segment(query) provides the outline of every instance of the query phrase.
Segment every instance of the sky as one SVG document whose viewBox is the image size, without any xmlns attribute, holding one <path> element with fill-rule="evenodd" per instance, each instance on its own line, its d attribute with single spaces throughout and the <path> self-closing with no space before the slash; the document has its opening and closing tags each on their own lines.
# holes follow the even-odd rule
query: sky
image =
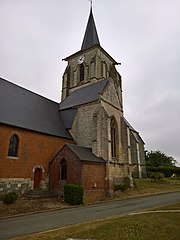
<svg viewBox="0 0 180 240">
<path fill-rule="evenodd" d="M 175 158 L 180 166 L 180 44 L 180 0 L 174 0 L 93 0 L 93 13 L 101 45 L 116 61 L 122 63 L 116 67 L 122 78 L 123 90 L 124 112 L 126 118 L 141 135 L 145 143 L 146 150 L 151 151 L 159 150 Z M 80 50 L 86 27 L 90 9 L 90 1 L 84 0 L 0 0 L 0 76 L 5 79 L 57 102 L 61 100 L 61 92 L 62 76 L 67 64 L 62 59 Z"/>
</svg>

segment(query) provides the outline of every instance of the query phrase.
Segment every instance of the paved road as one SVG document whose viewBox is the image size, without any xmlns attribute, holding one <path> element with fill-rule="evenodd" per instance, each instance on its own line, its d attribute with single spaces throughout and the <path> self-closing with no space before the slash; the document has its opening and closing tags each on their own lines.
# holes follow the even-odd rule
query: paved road
<svg viewBox="0 0 180 240">
<path fill-rule="evenodd" d="M 71 208 L 48 212 L 31 215 L 25 215 L 25 216 L 9 218 L 0 220 L 0 240 L 7 239 L 13 237 L 20 236 L 43 231 L 74 224 L 101 219 L 113 216 L 135 212 L 137 212 L 155 207 L 166 204 L 173 203 L 180 201 L 180 192 L 175 192 L 173 193 L 163 194 L 159 195 L 143 197 L 131 199 L 108 202 L 99 204 L 95 204 L 87 206 Z"/>
</svg>

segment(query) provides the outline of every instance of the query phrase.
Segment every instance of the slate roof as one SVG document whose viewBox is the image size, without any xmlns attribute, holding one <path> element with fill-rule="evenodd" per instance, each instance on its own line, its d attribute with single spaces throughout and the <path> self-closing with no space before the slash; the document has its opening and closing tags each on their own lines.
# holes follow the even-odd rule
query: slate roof
<svg viewBox="0 0 180 240">
<path fill-rule="evenodd" d="M 104 89 L 108 81 L 109 80 L 103 79 L 105 80 L 98 81 L 98 82 L 79 89 L 73 92 L 65 99 L 61 102 L 59 106 L 59 110 L 67 109 L 70 108 L 84 104 L 96 101 L 99 99 L 99 95 Z"/>
<path fill-rule="evenodd" d="M 139 134 L 133 131 L 132 132 L 132 133 L 137 143 L 139 143 L 140 142 L 137 135 Z"/>
<path fill-rule="evenodd" d="M 89 17 L 85 33 L 82 45 L 81 50 L 84 50 L 89 48 L 93 46 L 94 45 L 100 45 L 100 44 L 96 28 L 94 19 L 92 11 L 92 8 L 91 8 Z"/>
<path fill-rule="evenodd" d="M 0 123 L 6 124 L 38 132 L 69 139 L 72 139 L 72 137 L 68 131 L 65 128 L 63 124 L 62 118 L 58 110 L 59 104 L 46 98 L 39 95 L 21 87 L 10 82 L 4 79 L 0 78 Z"/>
<path fill-rule="evenodd" d="M 127 120 L 127 119 L 123 117 L 124 121 L 129 128 L 131 130 L 135 132 L 137 132 Z"/>
<path fill-rule="evenodd" d="M 127 120 L 127 118 L 126 120 L 123 116 L 124 121 L 129 128 L 131 130 L 133 135 L 137 142 L 140 142 L 140 139 L 144 145 L 145 144 L 138 131 L 135 130 L 132 126 Z"/>
<path fill-rule="evenodd" d="M 71 109 L 67 109 L 60 111 L 59 111 L 65 127 L 67 129 L 71 129 L 72 127 L 73 122 L 77 111 L 77 109 L 75 109 L 69 108 Z"/>
<path fill-rule="evenodd" d="M 105 163 L 105 160 L 104 159 L 93 154 L 91 148 L 80 146 L 72 144 L 66 144 L 75 154 L 81 161 L 87 161 L 94 162 Z"/>
</svg>

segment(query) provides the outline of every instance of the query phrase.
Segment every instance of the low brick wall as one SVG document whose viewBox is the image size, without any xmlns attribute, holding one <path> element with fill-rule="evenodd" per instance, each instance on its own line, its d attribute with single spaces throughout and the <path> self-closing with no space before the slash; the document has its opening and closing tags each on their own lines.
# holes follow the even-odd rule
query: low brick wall
<svg viewBox="0 0 180 240">
<path fill-rule="evenodd" d="M 0 179 L 0 196 L 9 192 L 16 192 L 20 194 L 22 194 L 28 191 L 28 190 L 32 189 L 33 184 L 30 178 L 25 179 L 23 178 L 3 178 L 5 179 Z"/>
<path fill-rule="evenodd" d="M 106 196 L 105 191 L 106 190 L 100 189 L 97 189 L 93 190 L 85 190 L 84 193 L 83 200 L 85 204 L 90 203 L 91 203 L 104 200 Z"/>
<path fill-rule="evenodd" d="M 34 180 L 33 180 L 30 178 L 3 178 L 1 179 L 0 180 L 0 196 L 1 196 L 9 192 L 15 192 L 20 195 L 21 195 L 33 189 L 34 184 Z M 44 190 L 48 190 L 49 188 L 49 179 L 47 178 L 42 180 L 41 179 L 40 188 Z"/>
</svg>

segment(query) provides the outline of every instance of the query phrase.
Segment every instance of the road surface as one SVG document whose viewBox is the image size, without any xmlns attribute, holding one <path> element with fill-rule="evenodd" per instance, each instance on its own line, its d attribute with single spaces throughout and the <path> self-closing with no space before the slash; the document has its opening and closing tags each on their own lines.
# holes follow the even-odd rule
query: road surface
<svg viewBox="0 0 180 240">
<path fill-rule="evenodd" d="M 161 205 L 174 203 L 180 201 L 180 192 L 176 192 L 172 193 L 169 193 L 151 196 L 142 197 L 130 199 L 114 201 L 106 202 L 98 204 L 94 204 L 87 206 L 77 207 L 41 213 L 15 217 L 3 219 L 0 220 L 0 238 L 1 240 L 24 235 L 45 231 L 52 229 L 75 224 L 80 223 L 102 219 L 109 217 L 135 212 L 139 212 L 148 209 L 161 206 Z"/>
</svg>

